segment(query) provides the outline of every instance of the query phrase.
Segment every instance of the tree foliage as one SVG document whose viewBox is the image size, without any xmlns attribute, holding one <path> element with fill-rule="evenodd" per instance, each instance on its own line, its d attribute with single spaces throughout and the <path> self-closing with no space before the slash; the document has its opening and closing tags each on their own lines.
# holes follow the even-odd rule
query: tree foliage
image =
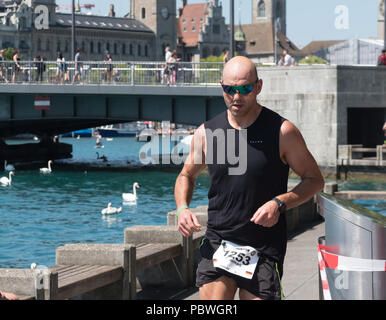
<svg viewBox="0 0 386 320">
<path fill-rule="evenodd" d="M 300 64 L 327 64 L 329 63 L 325 60 L 316 56 L 311 56 L 304 58 L 299 61 Z"/>
</svg>

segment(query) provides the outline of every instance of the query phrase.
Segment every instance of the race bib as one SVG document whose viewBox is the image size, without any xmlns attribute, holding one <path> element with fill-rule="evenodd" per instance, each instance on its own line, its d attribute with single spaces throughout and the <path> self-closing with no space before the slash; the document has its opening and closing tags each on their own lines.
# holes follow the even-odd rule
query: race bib
<svg viewBox="0 0 386 320">
<path fill-rule="evenodd" d="M 213 261 L 214 267 L 220 268 L 229 272 L 248 279 L 252 278 L 258 262 L 259 258 L 256 250 L 249 246 L 241 246 L 226 240 L 222 240 L 221 244 L 214 254 L 213 257 Z"/>
</svg>

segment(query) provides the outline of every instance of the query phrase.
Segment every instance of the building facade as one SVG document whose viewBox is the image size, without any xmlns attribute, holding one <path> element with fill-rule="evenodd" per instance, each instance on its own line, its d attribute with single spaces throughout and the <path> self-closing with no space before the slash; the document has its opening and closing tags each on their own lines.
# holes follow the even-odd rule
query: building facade
<svg viewBox="0 0 386 320">
<path fill-rule="evenodd" d="M 142 23 L 152 30 L 155 36 L 154 40 L 153 53 L 155 60 L 160 60 L 164 59 L 164 53 L 166 46 L 176 49 L 177 38 L 176 37 L 177 33 L 176 28 L 177 28 L 176 21 L 176 0 L 130 0 L 130 12 L 125 16 L 138 21 Z"/>
<path fill-rule="evenodd" d="M 252 0 L 251 12 L 252 18 L 252 23 L 242 25 L 246 40 L 245 45 L 245 49 L 246 55 L 256 63 L 273 63 L 279 59 L 280 55 L 285 49 L 292 56 L 296 58 L 298 57 L 299 50 L 295 44 L 286 36 L 286 0 Z"/>
<path fill-rule="evenodd" d="M 23 60 L 31 60 L 38 55 L 47 60 L 56 60 L 57 53 L 61 51 L 66 60 L 70 60 L 72 56 L 71 34 L 72 24 L 72 15 L 70 14 L 56 12 L 56 5 L 55 0 L 23 0 L 21 1 L 5 1 L 1 4 L 0 13 L 0 43 L 3 48 L 12 47 L 20 50 Z M 103 60 L 106 50 L 110 52 L 114 60 L 154 60 L 158 57 L 155 52 L 156 46 L 156 37 L 154 32 L 147 26 L 138 20 L 130 18 L 119 18 L 112 16 L 100 16 L 81 14 L 75 14 L 76 38 L 75 48 L 83 48 L 83 60 Z M 48 7 L 48 28 L 39 29 L 36 24 L 39 14 L 36 9 L 40 4 Z M 107 14 L 110 8 L 106 8 Z"/>
<path fill-rule="evenodd" d="M 178 49 L 184 61 L 194 61 L 198 62 L 201 58 L 205 58 L 211 55 L 216 56 L 220 56 L 225 50 L 229 48 L 229 34 L 227 25 L 225 23 L 225 19 L 222 14 L 222 7 L 217 0 L 212 0 L 207 3 L 188 4 L 184 0 L 183 5 L 179 12 L 179 17 L 177 20 L 177 34 L 178 38 L 177 43 Z"/>
</svg>

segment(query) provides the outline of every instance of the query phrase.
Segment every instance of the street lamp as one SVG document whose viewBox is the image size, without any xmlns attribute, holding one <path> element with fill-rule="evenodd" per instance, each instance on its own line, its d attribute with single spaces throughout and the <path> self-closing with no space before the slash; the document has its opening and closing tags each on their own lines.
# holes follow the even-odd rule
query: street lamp
<svg viewBox="0 0 386 320">
<path fill-rule="evenodd" d="M 384 48 L 386 51 L 386 0 L 384 0 L 384 4 L 383 8 L 384 10 L 383 9 L 384 13 Z"/>
<path fill-rule="evenodd" d="M 233 58 L 234 54 L 234 0 L 230 0 L 230 58 Z"/>
<path fill-rule="evenodd" d="M 281 28 L 280 23 L 280 17 L 278 17 L 275 19 L 274 28 L 274 60 L 275 66 L 277 63 L 277 34 L 278 28 Z"/>
<path fill-rule="evenodd" d="M 72 0 L 72 34 L 71 43 L 72 53 L 71 58 L 72 56 L 72 61 L 74 61 L 75 49 L 75 0 Z"/>
</svg>

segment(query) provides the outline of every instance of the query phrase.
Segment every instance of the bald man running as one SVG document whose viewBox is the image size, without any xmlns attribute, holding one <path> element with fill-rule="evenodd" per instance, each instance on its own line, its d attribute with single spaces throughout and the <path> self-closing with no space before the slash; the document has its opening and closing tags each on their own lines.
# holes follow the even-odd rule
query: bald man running
<svg viewBox="0 0 386 320">
<path fill-rule="evenodd" d="M 208 222 L 206 234 L 200 248 L 201 260 L 197 269 L 196 284 L 199 288 L 200 299 L 233 299 L 239 287 L 239 299 L 282 299 L 281 280 L 287 241 L 285 210 L 295 207 L 306 201 L 323 188 L 324 182 L 322 175 L 301 134 L 294 124 L 267 108 L 258 103 L 256 98 L 262 90 L 263 81 L 259 78 L 253 62 L 247 58 L 241 56 L 230 59 L 224 67 L 221 83 L 223 90 L 223 95 L 227 110 L 201 125 L 194 134 L 189 155 L 175 185 L 175 199 L 177 207 L 179 232 L 186 237 L 201 229 L 198 219 L 188 207 L 192 197 L 196 178 L 207 165 L 211 181 L 208 197 Z M 301 182 L 291 191 L 287 193 L 288 173 L 290 168 L 301 177 Z M 226 159 L 220 155 L 225 151 Z"/>
</svg>

